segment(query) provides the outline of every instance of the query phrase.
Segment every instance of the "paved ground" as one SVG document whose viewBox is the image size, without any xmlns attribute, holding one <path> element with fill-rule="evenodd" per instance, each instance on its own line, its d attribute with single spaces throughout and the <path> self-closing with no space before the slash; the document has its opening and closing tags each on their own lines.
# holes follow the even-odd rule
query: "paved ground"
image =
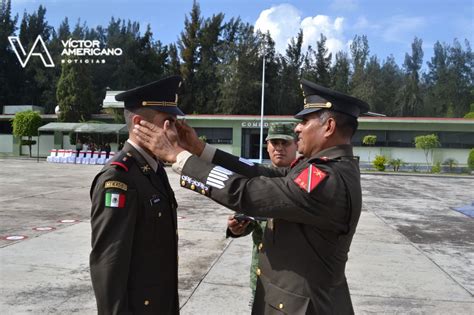
<svg viewBox="0 0 474 315">
<path fill-rule="evenodd" d="M 474 220 L 450 208 L 470 204 L 474 199 L 474 178 L 448 178 L 409 176 L 363 175 L 364 209 L 353 244 L 347 269 L 347 274 L 356 314 L 474 314 Z M 22 241 L 0 240 L 0 314 L 95 314 L 95 305 L 88 270 L 88 254 L 90 249 L 89 204 L 88 192 L 90 183 L 100 166 L 50 164 L 25 160 L 0 159 L 0 236 L 21 235 L 28 237 Z M 180 297 L 182 314 L 249 314 L 248 266 L 250 259 L 250 239 L 225 240 L 224 231 L 228 210 L 197 194 L 177 187 L 178 182 L 176 173 L 168 172 L 179 202 L 180 266 Z M 53 231 L 35 231 L 35 227 L 53 227 Z M 79 220 L 71 223 L 62 223 L 61 220 Z"/>
</svg>

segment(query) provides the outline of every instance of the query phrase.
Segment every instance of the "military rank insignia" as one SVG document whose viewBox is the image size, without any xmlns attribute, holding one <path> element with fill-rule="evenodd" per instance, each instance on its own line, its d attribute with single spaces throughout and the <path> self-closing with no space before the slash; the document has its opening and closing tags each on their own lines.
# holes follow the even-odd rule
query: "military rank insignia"
<svg viewBox="0 0 474 315">
<path fill-rule="evenodd" d="M 125 207 L 126 195 L 124 192 L 116 191 L 106 191 L 105 200 L 105 205 L 106 207 L 117 208 L 123 208 Z"/>
<path fill-rule="evenodd" d="M 300 188 L 309 193 L 317 187 L 319 183 L 320 183 L 327 177 L 326 173 L 315 166 L 315 165 L 311 164 L 301 172 L 294 180 L 294 181 Z"/>
<path fill-rule="evenodd" d="M 233 173 L 233 172 L 224 168 L 219 166 L 215 166 L 210 172 L 208 176 L 205 184 L 216 188 L 221 189 L 225 187 L 225 181 L 229 179 L 229 178 Z"/>
</svg>

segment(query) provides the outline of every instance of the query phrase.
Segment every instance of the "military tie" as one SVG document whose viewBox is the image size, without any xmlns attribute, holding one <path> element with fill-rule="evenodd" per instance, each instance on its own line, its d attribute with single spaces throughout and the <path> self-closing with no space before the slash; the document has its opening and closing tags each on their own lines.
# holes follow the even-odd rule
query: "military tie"
<svg viewBox="0 0 474 315">
<path fill-rule="evenodd" d="M 157 161 L 158 163 L 156 174 L 159 177 L 166 189 L 167 194 L 172 202 L 173 202 L 176 207 L 178 205 L 174 196 L 174 193 L 170 185 L 168 177 L 164 167 L 164 165 L 161 161 Z"/>
</svg>

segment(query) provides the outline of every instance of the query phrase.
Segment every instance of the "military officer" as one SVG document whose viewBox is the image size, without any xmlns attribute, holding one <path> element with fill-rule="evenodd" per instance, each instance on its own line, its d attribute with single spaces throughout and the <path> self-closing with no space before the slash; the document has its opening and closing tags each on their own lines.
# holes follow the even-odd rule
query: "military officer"
<svg viewBox="0 0 474 315">
<path fill-rule="evenodd" d="M 268 134 L 265 140 L 267 144 L 267 150 L 271 163 L 271 167 L 289 167 L 291 162 L 295 160 L 297 153 L 297 148 L 296 135 L 294 131 L 295 123 L 271 123 L 268 130 Z M 263 237 L 263 233 L 268 222 L 264 220 L 258 221 L 259 220 L 251 221 L 245 220 L 237 221 L 232 214 L 228 220 L 228 228 L 226 232 L 227 236 L 235 238 L 247 235 L 252 233 L 253 246 L 252 253 L 252 258 L 250 270 L 250 287 L 255 296 L 256 285 L 257 279 L 256 272 L 258 265 L 258 261 L 259 247 L 262 242 Z M 272 225 L 272 217 L 267 219 Z"/>
<path fill-rule="evenodd" d="M 358 158 L 353 155 L 351 139 L 358 126 L 357 116 L 368 111 L 369 105 L 362 101 L 303 79 L 302 84 L 305 99 L 304 108 L 295 117 L 301 119 L 295 130 L 298 135 L 298 150 L 303 157 L 286 169 L 272 169 L 241 162 L 238 158 L 224 152 L 194 141 L 189 145 L 183 145 L 185 138 L 190 139 L 190 132 L 179 126 L 180 142 L 153 125 L 142 123 L 133 130 L 142 142 L 158 156 L 174 163 L 173 168 L 181 173 L 181 186 L 194 189 L 225 206 L 248 215 L 274 218 L 272 227 L 266 226 L 263 243 L 259 248 L 259 266 L 256 272 L 258 279 L 252 314 L 353 314 L 353 309 L 345 274 L 345 267 L 351 243 L 361 211 L 361 191 Z"/>
<path fill-rule="evenodd" d="M 177 204 L 161 161 L 156 159 L 152 152 L 139 145 L 132 132 L 120 152 L 96 175 L 91 188 L 92 207 L 91 212 L 92 240 L 92 250 L 90 254 L 90 265 L 91 277 L 99 314 L 179 314 L 179 306 L 177 284 Z M 177 104 L 177 90 L 181 81 L 181 77 L 173 76 L 118 94 L 116 100 L 124 102 L 124 115 L 129 130 L 142 119 L 162 128 L 166 120 L 167 126 L 172 125 L 178 115 L 183 115 Z"/>
</svg>

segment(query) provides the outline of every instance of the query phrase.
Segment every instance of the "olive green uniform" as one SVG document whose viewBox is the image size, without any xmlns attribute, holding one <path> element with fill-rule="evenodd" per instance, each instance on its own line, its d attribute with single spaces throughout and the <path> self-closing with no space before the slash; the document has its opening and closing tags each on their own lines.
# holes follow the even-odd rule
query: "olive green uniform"
<svg viewBox="0 0 474 315">
<path fill-rule="evenodd" d="M 263 238 L 263 234 L 266 227 L 267 221 L 251 221 L 243 234 L 239 235 L 234 235 L 228 228 L 226 233 L 228 237 L 238 238 L 239 237 L 245 236 L 251 233 L 252 235 L 253 246 L 252 249 L 252 256 L 250 268 L 250 287 L 252 290 L 253 296 L 255 295 L 256 285 L 257 280 L 256 271 L 258 267 L 258 256 L 259 252 L 258 247 L 262 242 Z"/>
<path fill-rule="evenodd" d="M 91 189 L 92 210 L 91 215 L 92 237 L 92 251 L 90 255 L 91 278 L 97 302 L 98 314 L 179 314 L 177 267 L 177 219 L 176 212 L 177 204 L 163 167 L 159 163 L 157 173 L 154 172 L 140 153 L 127 142 L 122 151 L 103 168 L 93 181 Z M 121 197 L 114 200 L 110 199 L 110 194 Z"/>
<path fill-rule="evenodd" d="M 268 224 L 264 232 L 263 243 L 259 248 L 259 266 L 256 272 L 258 279 L 253 314 L 352 314 L 353 310 L 349 291 L 345 275 L 345 267 L 351 242 L 361 211 L 361 196 L 360 175 L 357 158 L 353 156 L 352 145 L 339 145 L 324 150 L 309 159 L 303 159 L 286 169 L 273 169 L 258 165 L 250 165 L 240 162 L 238 158 L 217 149 L 211 164 L 195 156 L 188 157 L 182 171 L 181 185 L 198 191 L 230 209 L 249 215 L 274 218 Z"/>
</svg>

